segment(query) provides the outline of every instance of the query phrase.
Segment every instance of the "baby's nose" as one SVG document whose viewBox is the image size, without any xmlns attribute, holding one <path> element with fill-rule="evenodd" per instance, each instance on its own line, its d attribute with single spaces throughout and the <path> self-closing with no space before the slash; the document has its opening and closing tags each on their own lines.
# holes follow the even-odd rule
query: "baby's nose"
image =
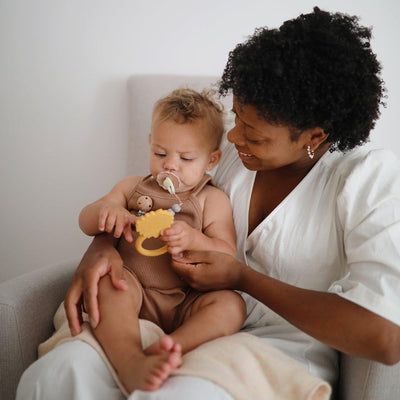
<svg viewBox="0 0 400 400">
<path fill-rule="evenodd" d="M 176 160 L 172 157 L 167 157 L 164 162 L 164 169 L 169 171 L 173 171 L 177 169 L 177 165 Z"/>
</svg>

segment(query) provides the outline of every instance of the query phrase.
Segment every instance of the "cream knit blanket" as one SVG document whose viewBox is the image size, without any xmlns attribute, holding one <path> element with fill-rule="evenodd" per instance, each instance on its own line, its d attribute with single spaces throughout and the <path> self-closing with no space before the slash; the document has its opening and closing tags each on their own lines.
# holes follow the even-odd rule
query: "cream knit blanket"
<svg viewBox="0 0 400 400">
<path fill-rule="evenodd" d="M 212 381 L 224 388 L 237 400 L 329 400 L 331 389 L 328 383 L 319 378 L 312 375 L 302 366 L 275 348 L 263 342 L 255 336 L 245 333 L 238 333 L 231 336 L 219 338 L 204 344 L 183 356 L 183 365 L 172 373 L 176 375 L 191 375 L 201 377 Z M 80 340 L 89 344 L 100 354 L 121 390 L 127 397 L 127 393 L 102 348 L 93 335 L 89 324 L 85 315 L 82 332 L 76 337 L 71 337 L 63 305 L 61 305 L 55 314 L 54 321 L 55 332 L 53 336 L 39 346 L 39 358 L 61 343 L 73 340 Z M 160 328 L 149 321 L 139 320 L 144 349 L 164 334 Z"/>
</svg>

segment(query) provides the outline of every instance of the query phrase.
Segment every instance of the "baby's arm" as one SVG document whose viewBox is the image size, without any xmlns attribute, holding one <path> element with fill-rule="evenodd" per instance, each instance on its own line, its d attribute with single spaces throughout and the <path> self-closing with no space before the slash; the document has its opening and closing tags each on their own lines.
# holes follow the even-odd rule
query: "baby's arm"
<svg viewBox="0 0 400 400">
<path fill-rule="evenodd" d="M 126 178 L 115 185 L 109 193 L 98 200 L 90 204 L 83 208 L 79 216 L 79 224 L 82 231 L 89 236 L 93 236 L 105 231 L 109 233 L 114 232 L 114 237 L 119 238 L 124 233 L 126 239 L 131 242 L 133 239 L 131 231 L 131 225 L 137 220 L 136 216 L 132 215 L 127 209 L 128 196 L 132 189 L 138 182 L 140 177 L 134 176 Z"/>
<path fill-rule="evenodd" d="M 203 232 L 190 227 L 187 223 L 180 221 L 175 222 L 171 228 L 163 232 L 161 238 L 169 247 L 170 254 L 177 254 L 185 250 L 197 250 L 218 251 L 236 256 L 236 238 L 230 201 L 223 191 L 211 186 L 206 186 L 198 198 L 203 204 Z"/>
</svg>

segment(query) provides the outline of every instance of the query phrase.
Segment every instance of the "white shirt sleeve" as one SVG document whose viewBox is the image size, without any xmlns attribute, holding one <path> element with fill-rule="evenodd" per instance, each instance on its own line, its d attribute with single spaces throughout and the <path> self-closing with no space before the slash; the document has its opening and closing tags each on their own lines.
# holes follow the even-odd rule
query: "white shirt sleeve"
<svg viewBox="0 0 400 400">
<path fill-rule="evenodd" d="M 342 188 L 338 194 L 337 201 L 338 218 L 343 229 L 344 254 L 347 261 L 343 277 L 332 284 L 329 290 L 395 323 L 400 326 L 400 162 L 389 152 L 378 150 L 370 151 L 348 174 L 343 175 L 344 180 Z"/>
</svg>

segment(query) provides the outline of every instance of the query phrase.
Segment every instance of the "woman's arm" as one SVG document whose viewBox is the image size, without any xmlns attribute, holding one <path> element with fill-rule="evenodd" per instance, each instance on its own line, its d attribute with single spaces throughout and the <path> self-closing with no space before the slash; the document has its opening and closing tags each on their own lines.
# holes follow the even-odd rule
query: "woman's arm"
<svg viewBox="0 0 400 400">
<path fill-rule="evenodd" d="M 207 252 L 187 252 L 183 258 L 175 258 L 172 264 L 176 272 L 182 276 L 194 289 L 203 290 L 222 289 L 226 288 L 240 290 L 247 293 L 266 305 L 293 325 L 318 340 L 340 351 L 356 356 L 370 359 L 390 365 L 397 363 L 400 359 L 400 327 L 389 321 L 333 293 L 329 293 L 303 289 L 287 284 L 255 271 L 226 254 Z"/>
<path fill-rule="evenodd" d="M 95 237 L 82 259 L 74 275 L 73 280 L 65 298 L 64 305 L 69 325 L 72 335 L 75 335 L 81 332 L 82 314 L 82 304 L 84 304 L 92 327 L 96 327 L 100 319 L 97 297 L 98 289 L 98 283 L 101 277 L 107 274 L 111 276 L 112 282 L 116 289 L 123 290 L 128 290 L 124 278 L 124 271 L 121 258 L 115 247 L 115 239 L 110 235 L 105 233 Z"/>
</svg>

